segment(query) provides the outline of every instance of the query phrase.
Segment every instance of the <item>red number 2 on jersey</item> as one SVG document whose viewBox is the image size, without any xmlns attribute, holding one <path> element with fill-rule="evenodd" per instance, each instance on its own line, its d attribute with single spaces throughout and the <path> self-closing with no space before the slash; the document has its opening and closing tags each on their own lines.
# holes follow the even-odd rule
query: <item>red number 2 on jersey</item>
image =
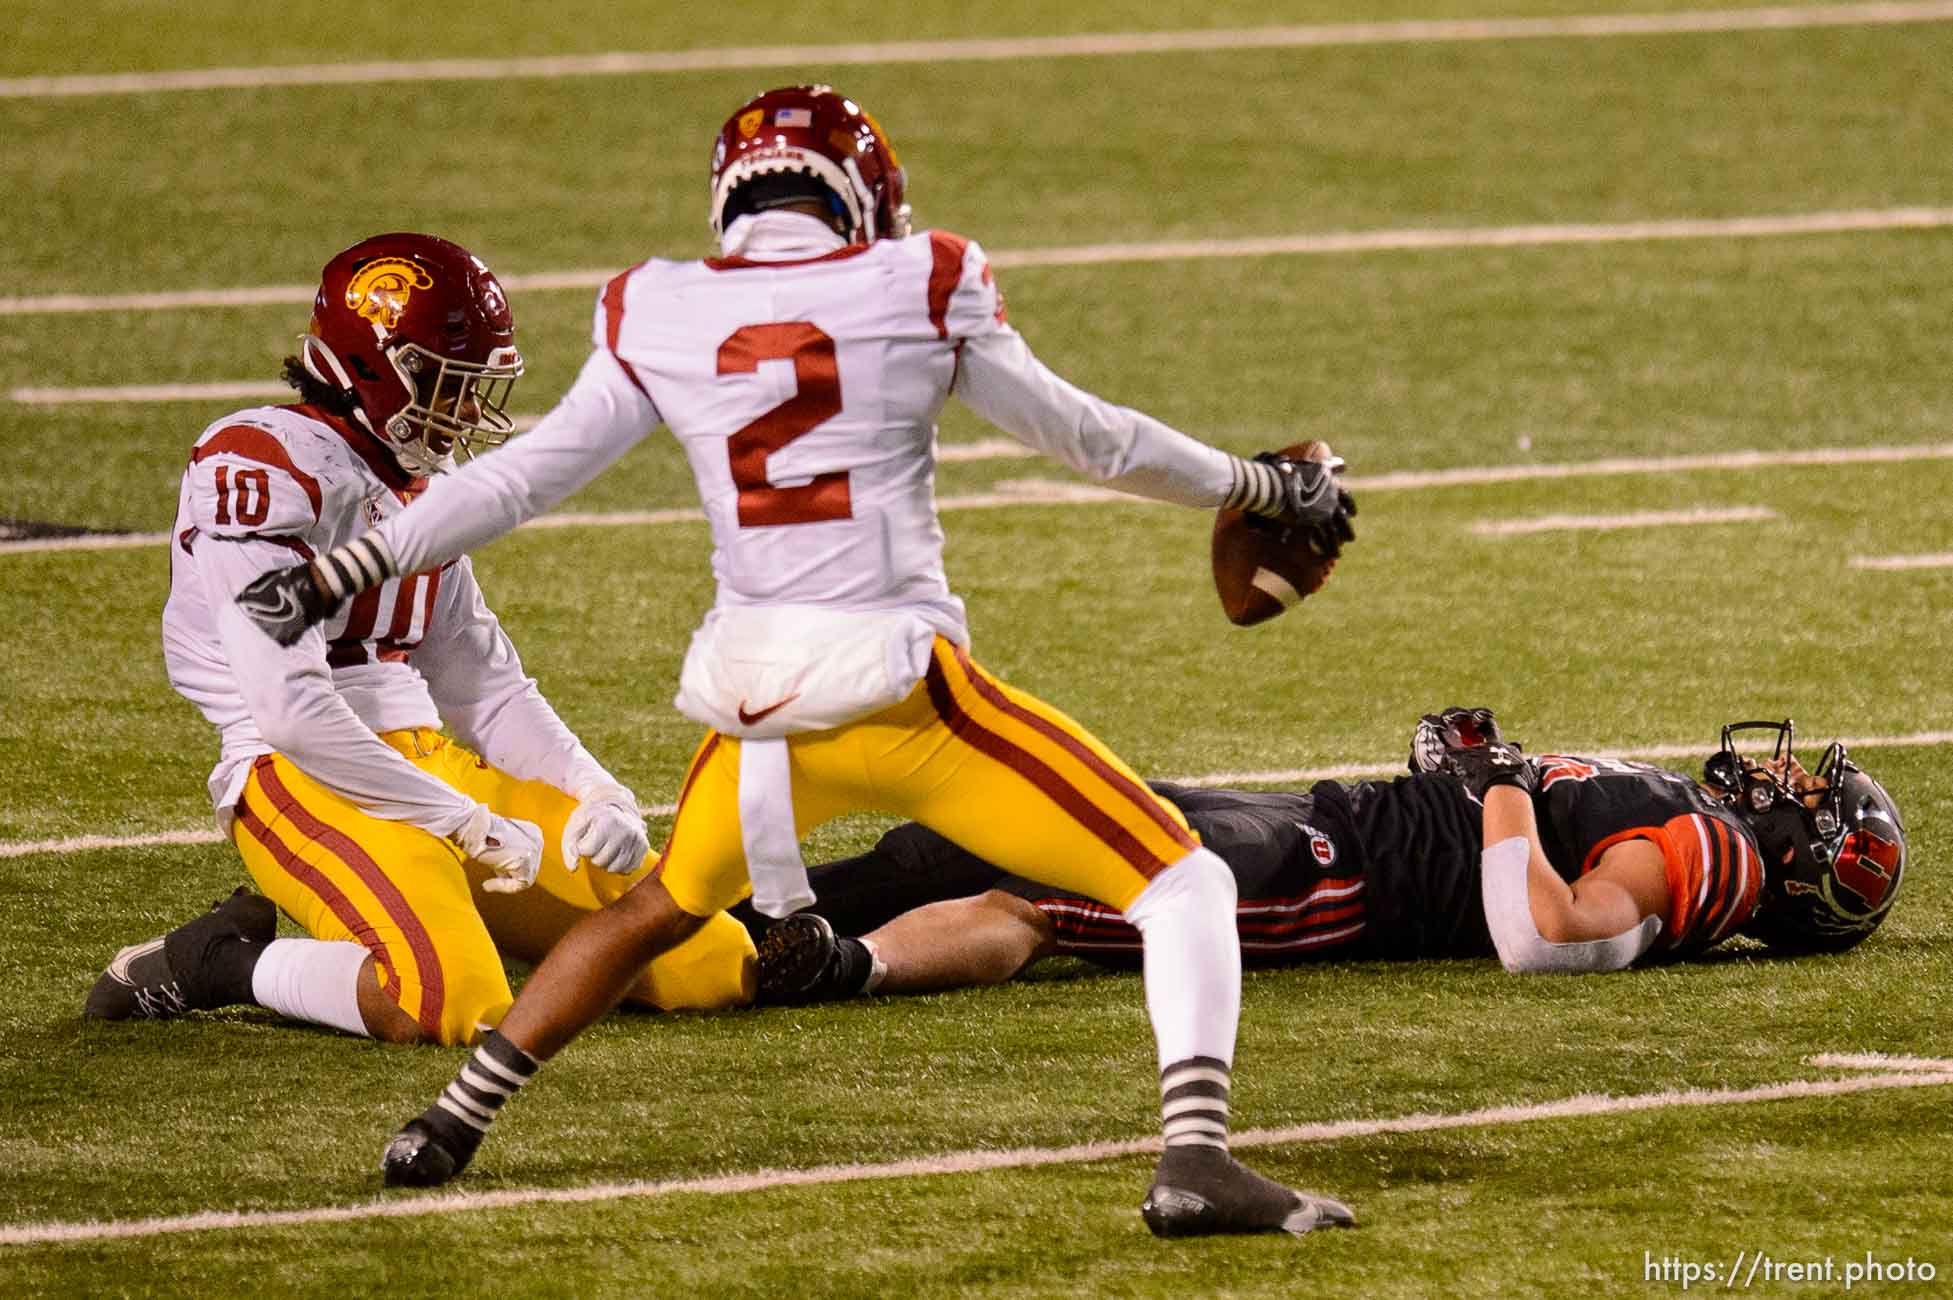
<svg viewBox="0 0 1953 1300">
<path fill-rule="evenodd" d="M 850 487 L 846 470 L 819 474 L 801 486 L 775 487 L 766 475 L 767 457 L 841 412 L 842 402 L 834 339 L 809 322 L 792 322 L 743 326 L 718 346 L 717 374 L 754 373 L 761 361 L 792 359 L 798 392 L 728 437 L 731 474 L 738 491 L 738 521 L 741 527 L 784 525 L 852 518 Z"/>
</svg>

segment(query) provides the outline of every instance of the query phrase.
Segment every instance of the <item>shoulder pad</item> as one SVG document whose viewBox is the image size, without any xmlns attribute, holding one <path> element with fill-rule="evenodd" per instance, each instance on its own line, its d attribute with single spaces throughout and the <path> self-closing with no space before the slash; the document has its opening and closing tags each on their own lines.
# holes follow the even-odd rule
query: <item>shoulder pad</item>
<svg viewBox="0 0 1953 1300">
<path fill-rule="evenodd" d="M 931 229 L 914 238 L 928 241 L 931 265 L 928 286 L 928 315 L 940 339 L 961 338 L 988 331 L 1007 321 L 1004 298 L 983 249 L 975 241 L 948 231 Z"/>
<path fill-rule="evenodd" d="M 212 427 L 193 449 L 187 474 L 193 521 L 200 531 L 220 536 L 307 534 L 320 519 L 325 491 L 320 466 L 304 464 L 285 438 L 266 423 L 233 417 Z"/>
</svg>

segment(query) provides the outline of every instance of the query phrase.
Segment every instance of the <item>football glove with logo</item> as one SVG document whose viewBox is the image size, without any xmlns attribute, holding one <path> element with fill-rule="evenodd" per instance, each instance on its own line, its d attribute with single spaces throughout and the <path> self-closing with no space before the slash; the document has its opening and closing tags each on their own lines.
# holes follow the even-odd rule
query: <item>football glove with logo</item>
<svg viewBox="0 0 1953 1300">
<path fill-rule="evenodd" d="M 1356 501 L 1340 480 L 1345 463 L 1341 457 L 1332 456 L 1327 460 L 1297 459 L 1280 452 L 1263 451 L 1252 462 L 1274 471 L 1275 485 L 1271 501 L 1246 505 L 1247 510 L 1285 538 L 1298 530 L 1314 550 L 1329 559 L 1339 556 L 1342 546 L 1355 538 L 1351 519 L 1357 512 Z"/>
<path fill-rule="evenodd" d="M 247 618 L 281 646 L 291 646 L 312 626 L 328 616 L 339 603 L 328 594 L 308 563 L 265 572 L 238 592 L 236 602 Z"/>
<path fill-rule="evenodd" d="M 1482 802 L 1486 791 L 1494 785 L 1511 784 L 1531 793 L 1536 787 L 1536 775 L 1518 743 L 1504 740 L 1492 709 L 1451 707 L 1435 714 L 1422 715 L 1414 731 L 1408 767 L 1413 774 L 1442 773 L 1458 778 L 1474 801 Z"/>
<path fill-rule="evenodd" d="M 244 614 L 277 643 L 286 647 L 296 642 L 307 628 L 324 620 L 345 600 L 398 574 L 398 567 L 389 548 L 379 536 L 369 533 L 319 556 L 314 562 L 266 572 L 242 588 L 235 600 Z"/>
<path fill-rule="evenodd" d="M 1412 775 L 1443 771 L 1445 751 L 1449 748 L 1503 741 L 1494 713 L 1490 708 L 1468 708 L 1453 706 L 1439 712 L 1422 715 L 1414 729 L 1408 766 Z"/>
</svg>

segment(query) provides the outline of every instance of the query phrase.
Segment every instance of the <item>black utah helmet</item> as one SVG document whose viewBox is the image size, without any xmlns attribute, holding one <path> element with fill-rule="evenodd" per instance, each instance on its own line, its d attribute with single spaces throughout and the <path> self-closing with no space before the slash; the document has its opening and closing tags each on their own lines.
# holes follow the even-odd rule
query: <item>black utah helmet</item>
<svg viewBox="0 0 1953 1300">
<path fill-rule="evenodd" d="M 1756 837 L 1766 872 L 1763 901 L 1745 932 L 1784 952 L 1841 952 L 1860 942 L 1881 923 L 1899 892 L 1908 852 L 1898 806 L 1880 784 L 1849 758 L 1842 743 L 1832 742 L 1813 772 L 1814 782 L 1800 789 L 1791 782 L 1794 722 L 1779 722 L 1740 722 L 1723 726 L 1720 749 L 1705 762 L 1704 779 Z M 1736 734 L 1750 729 L 1776 733 L 1769 763 L 1760 763 L 1737 753 Z"/>
</svg>

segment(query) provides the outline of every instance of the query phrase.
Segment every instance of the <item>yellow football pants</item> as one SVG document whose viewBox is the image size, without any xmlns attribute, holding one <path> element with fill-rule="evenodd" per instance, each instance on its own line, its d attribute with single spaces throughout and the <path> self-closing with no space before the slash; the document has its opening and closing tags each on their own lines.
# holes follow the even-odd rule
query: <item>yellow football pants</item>
<svg viewBox="0 0 1953 1300">
<path fill-rule="evenodd" d="M 1156 874 L 1198 847 L 1198 839 L 1176 807 L 1158 798 L 1126 765 L 1079 724 L 1034 697 L 1006 686 L 973 663 L 965 651 L 938 637 L 925 678 L 903 702 L 845 727 L 788 737 L 796 830 L 801 834 L 846 811 L 886 811 L 920 822 L 1004 870 L 1126 909 Z M 710 916 L 750 894 L 738 810 L 739 741 L 713 731 L 697 750 L 681 792 L 673 831 L 662 858 L 662 879 L 677 904 L 692 915 Z"/>
<path fill-rule="evenodd" d="M 388 732 L 380 737 L 421 769 L 502 815 L 540 826 L 546 851 L 535 885 L 512 894 L 482 892 L 479 883 L 489 875 L 447 840 L 410 825 L 372 817 L 315 782 L 279 753 L 258 758 L 235 809 L 233 840 L 261 891 L 315 938 L 360 942 L 375 958 L 382 989 L 438 1043 L 468 1043 L 497 1024 L 513 999 L 501 958 L 537 962 L 576 920 L 622 894 L 651 868 L 621 877 L 590 867 L 567 871 L 560 856 L 561 834 L 576 800 L 546 783 L 518 780 L 429 729 Z M 651 963 L 629 996 L 665 1010 L 717 1009 L 751 1001 L 754 947 L 743 926 L 719 914 L 684 944 Z"/>
</svg>

